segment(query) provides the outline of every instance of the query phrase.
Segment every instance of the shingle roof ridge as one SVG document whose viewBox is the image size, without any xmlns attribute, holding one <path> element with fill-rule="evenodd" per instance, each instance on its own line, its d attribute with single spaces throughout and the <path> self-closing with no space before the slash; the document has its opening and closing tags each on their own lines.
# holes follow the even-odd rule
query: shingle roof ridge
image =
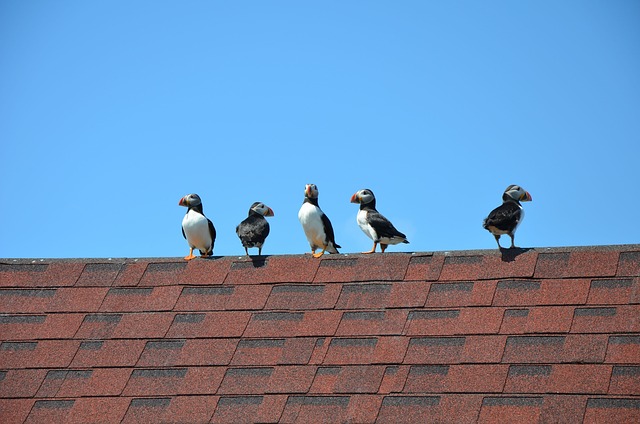
<svg viewBox="0 0 640 424">
<path fill-rule="evenodd" d="M 66 258 L 30 258 L 16 257 L 0 258 L 0 265 L 23 264 L 31 264 L 61 262 L 75 263 L 80 262 L 103 263 L 133 263 L 141 261 L 146 262 L 175 262 L 182 261 L 182 257 L 88 257 Z M 427 251 L 387 252 L 383 254 L 365 255 L 357 252 L 328 255 L 324 256 L 321 260 L 329 260 L 350 257 L 371 257 L 392 255 L 397 256 L 403 255 L 418 256 L 461 256 L 484 255 L 496 255 L 502 253 L 496 249 L 474 249 Z M 584 251 L 640 251 L 640 244 L 613 244 L 611 245 L 584 245 L 517 248 L 512 251 L 516 253 L 534 252 L 539 253 L 550 253 Z M 279 254 L 247 257 L 243 255 L 236 255 L 213 256 L 206 261 L 227 260 L 239 261 L 247 260 L 278 258 L 309 257 L 308 252 L 298 254 Z M 508 248 L 501 252 L 510 252 Z"/>
</svg>

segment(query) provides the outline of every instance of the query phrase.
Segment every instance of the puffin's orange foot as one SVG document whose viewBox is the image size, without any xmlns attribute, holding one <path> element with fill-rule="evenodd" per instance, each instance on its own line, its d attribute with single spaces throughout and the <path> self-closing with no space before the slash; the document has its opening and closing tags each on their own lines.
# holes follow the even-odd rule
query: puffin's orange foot
<svg viewBox="0 0 640 424">
<path fill-rule="evenodd" d="M 384 253 L 388 245 L 381 243 L 380 244 L 381 252 Z"/>
<path fill-rule="evenodd" d="M 193 259 L 197 256 L 193 255 L 193 250 L 195 249 L 191 248 L 190 247 L 190 251 L 188 256 L 184 257 L 184 259 L 188 261 Z"/>
<path fill-rule="evenodd" d="M 374 253 L 377 246 L 377 244 L 375 241 L 374 244 L 371 250 L 366 252 L 362 252 L 362 254 L 370 254 Z"/>
<path fill-rule="evenodd" d="M 316 254 L 317 253 L 312 253 L 312 256 L 315 258 L 319 258 L 323 256 L 325 252 L 325 250 L 322 250 L 320 253 Z"/>
</svg>

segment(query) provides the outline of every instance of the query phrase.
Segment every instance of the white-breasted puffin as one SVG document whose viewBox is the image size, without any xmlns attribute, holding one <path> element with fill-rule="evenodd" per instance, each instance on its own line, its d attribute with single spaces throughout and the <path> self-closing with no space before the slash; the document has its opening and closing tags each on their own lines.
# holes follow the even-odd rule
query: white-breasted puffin
<svg viewBox="0 0 640 424">
<path fill-rule="evenodd" d="M 326 251 L 330 253 L 339 253 L 337 249 L 342 247 L 335 242 L 334 230 L 330 221 L 320 208 L 318 204 L 318 190 L 316 184 L 306 184 L 305 189 L 305 197 L 298 214 L 299 219 L 311 248 L 313 257 L 318 258 L 322 256 Z M 315 253 L 318 248 L 323 249 L 319 254 Z"/>
<path fill-rule="evenodd" d="M 248 213 L 248 217 L 239 224 L 236 228 L 236 232 L 241 241 L 247 255 L 248 257 L 248 248 L 258 247 L 260 256 L 262 247 L 270 231 L 269 222 L 264 218 L 268 216 L 274 216 L 274 212 L 271 208 L 260 202 L 254 202 L 251 206 Z"/>
<path fill-rule="evenodd" d="M 362 189 L 355 193 L 351 198 L 350 203 L 360 203 L 360 209 L 357 215 L 357 222 L 359 226 L 366 235 L 374 241 L 373 248 L 369 251 L 361 253 L 367 254 L 374 253 L 378 242 L 383 253 L 389 244 L 409 243 L 405 235 L 397 230 L 390 221 L 376 210 L 376 200 L 372 191 L 368 189 Z"/>
<path fill-rule="evenodd" d="M 190 254 L 183 259 L 188 260 L 195 258 L 193 254 L 193 249 L 199 249 L 201 257 L 207 257 L 212 255 L 216 236 L 216 231 L 213 224 L 204 214 L 201 199 L 197 194 L 188 194 L 180 199 L 179 205 L 188 208 L 187 212 L 182 221 L 182 234 L 187 241 L 190 248 Z"/>
<path fill-rule="evenodd" d="M 510 236 L 511 240 L 511 248 L 515 248 L 514 239 L 515 231 L 524 218 L 524 210 L 520 203 L 522 201 L 532 201 L 531 195 L 521 187 L 517 185 L 509 185 L 502 196 L 503 204 L 491 211 L 489 215 L 483 220 L 483 227 L 494 235 L 499 248 L 502 249 L 499 240 L 501 235 L 506 234 Z"/>
</svg>

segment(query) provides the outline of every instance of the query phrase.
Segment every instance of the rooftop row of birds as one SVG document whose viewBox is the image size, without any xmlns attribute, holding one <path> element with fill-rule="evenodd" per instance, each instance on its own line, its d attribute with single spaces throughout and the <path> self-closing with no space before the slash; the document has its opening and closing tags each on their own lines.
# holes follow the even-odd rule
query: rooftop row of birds
<svg viewBox="0 0 640 424">
<path fill-rule="evenodd" d="M 318 202 L 318 187 L 314 184 L 306 184 L 304 193 L 305 197 L 299 212 L 298 217 L 311 248 L 312 257 L 319 258 L 326 252 L 339 253 L 332 224 L 328 217 L 320 208 Z M 369 254 L 374 253 L 378 245 L 383 253 L 389 245 L 409 242 L 404 234 L 397 230 L 393 224 L 376 209 L 376 199 L 371 189 L 362 189 L 352 195 L 350 202 L 360 204 L 356 219 L 359 227 L 373 242 L 372 250 L 362 253 Z M 188 194 L 180 199 L 179 205 L 188 208 L 182 222 L 182 233 L 190 248 L 189 255 L 183 259 L 190 260 L 196 257 L 193 253 L 197 248 L 202 258 L 212 256 L 217 232 L 212 222 L 204 215 L 201 198 L 196 194 Z M 511 239 L 511 248 L 515 248 L 514 239 L 515 231 L 524 218 L 524 210 L 520 202 L 533 200 L 531 195 L 519 185 L 509 185 L 502 195 L 503 203 L 489 213 L 483 222 L 483 227 L 494 236 L 499 248 L 501 235 L 508 235 Z M 270 231 L 269 224 L 265 217 L 275 216 L 273 210 L 262 202 L 254 202 L 250 208 L 247 216 L 235 229 L 247 255 L 249 248 L 258 248 L 258 255 L 262 255 L 262 248 Z"/>
</svg>

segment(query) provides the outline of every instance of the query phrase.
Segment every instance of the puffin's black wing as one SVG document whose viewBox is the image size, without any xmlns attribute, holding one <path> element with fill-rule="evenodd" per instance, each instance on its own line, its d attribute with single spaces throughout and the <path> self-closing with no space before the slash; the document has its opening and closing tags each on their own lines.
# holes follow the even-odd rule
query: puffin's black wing
<svg viewBox="0 0 640 424">
<path fill-rule="evenodd" d="M 182 227 L 182 234 L 185 239 L 186 239 L 186 236 L 184 231 L 184 227 Z"/>
<path fill-rule="evenodd" d="M 213 250 L 216 237 L 216 231 L 214 226 L 211 220 L 207 219 L 208 223 L 209 230 L 212 241 L 211 246 L 211 250 Z M 183 234 L 184 236 L 184 232 L 183 230 Z"/>
<path fill-rule="evenodd" d="M 506 202 L 494 209 L 484 221 L 483 226 L 486 230 L 491 226 L 495 227 L 502 231 L 510 232 L 515 229 L 522 215 L 521 209 L 517 203 L 513 202 Z"/>
<path fill-rule="evenodd" d="M 253 247 L 257 244 L 263 244 L 270 231 L 269 225 L 266 219 L 260 215 L 251 215 L 240 223 L 236 228 L 236 232 L 244 247 Z"/>
<path fill-rule="evenodd" d="M 375 210 L 369 210 L 367 216 L 367 220 L 376 232 L 379 238 L 388 237 L 386 238 L 400 237 L 406 239 L 406 235 L 398 231 L 388 219 L 381 214 Z"/>
<path fill-rule="evenodd" d="M 341 247 L 342 246 L 336 244 L 335 239 L 334 231 L 331 223 L 329 219 L 326 215 L 327 214 L 322 213 L 321 218 L 325 232 L 326 239 L 326 243 L 331 242 L 336 249 Z"/>
</svg>

